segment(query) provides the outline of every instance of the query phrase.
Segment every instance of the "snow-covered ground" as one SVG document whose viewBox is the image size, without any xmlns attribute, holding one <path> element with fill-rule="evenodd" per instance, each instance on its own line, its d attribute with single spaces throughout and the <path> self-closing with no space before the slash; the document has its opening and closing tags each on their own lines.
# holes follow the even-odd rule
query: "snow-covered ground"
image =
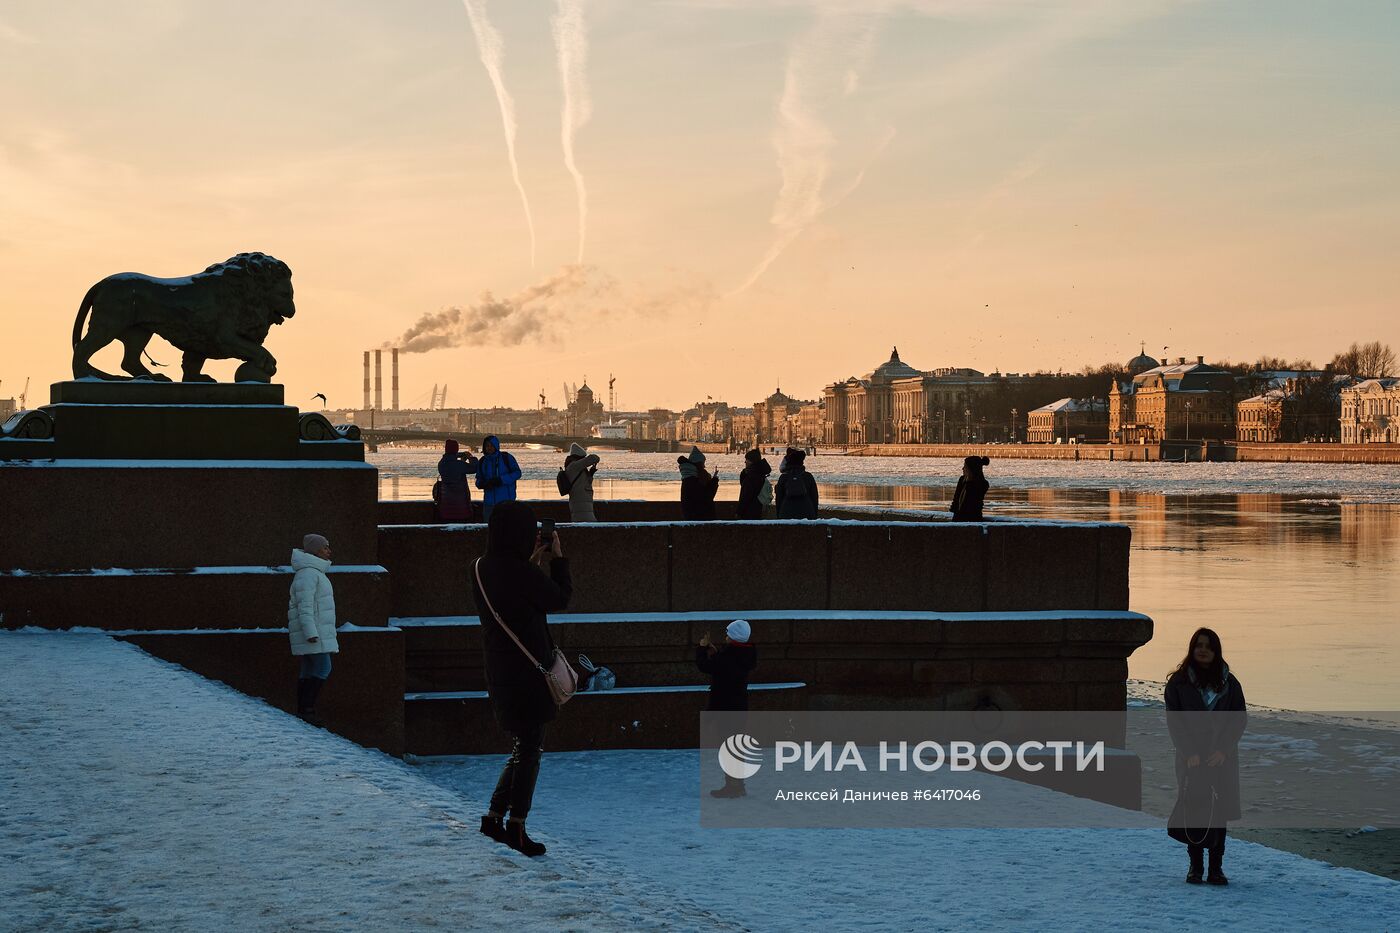
<svg viewBox="0 0 1400 933">
<path fill-rule="evenodd" d="M 151 929 L 157 931 L 411 930 L 726 929 L 729 925 L 650 878 L 600 870 L 567 854 L 532 861 L 478 834 L 478 802 L 432 783 L 401 762 L 305 725 L 292 716 L 101 635 L 0 633 L 0 931 Z"/>
<path fill-rule="evenodd" d="M 0 634 L 0 929 L 317 930 L 626 928 L 801 930 L 891 929 L 1180 929 L 1208 919 L 1242 929 L 1385 929 L 1400 912 L 1400 884 L 1240 841 L 1227 852 L 1228 889 L 1187 887 L 1184 851 L 1158 830 L 929 831 L 925 830 L 701 830 L 698 821 L 699 770 L 695 751 L 551 753 L 544 762 L 531 831 L 552 847 L 548 857 L 531 862 L 477 835 L 476 822 L 502 759 L 489 757 L 406 765 L 309 727 L 261 703 L 97 634 Z"/>
</svg>

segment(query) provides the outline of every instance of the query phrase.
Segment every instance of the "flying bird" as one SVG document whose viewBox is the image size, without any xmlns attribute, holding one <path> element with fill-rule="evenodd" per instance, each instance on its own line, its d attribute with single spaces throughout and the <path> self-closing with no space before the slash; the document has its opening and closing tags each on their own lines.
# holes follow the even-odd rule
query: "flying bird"
<svg viewBox="0 0 1400 933">
<path fill-rule="evenodd" d="M 322 402 L 324 407 L 328 407 L 327 397 L 321 393 L 317 393 L 310 398 L 315 399 L 319 398 Z"/>
</svg>

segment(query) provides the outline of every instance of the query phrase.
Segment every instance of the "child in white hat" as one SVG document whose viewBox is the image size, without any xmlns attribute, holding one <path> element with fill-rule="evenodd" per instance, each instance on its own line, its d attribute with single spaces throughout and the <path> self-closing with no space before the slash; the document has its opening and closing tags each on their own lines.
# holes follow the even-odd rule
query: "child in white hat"
<svg viewBox="0 0 1400 933">
<path fill-rule="evenodd" d="M 721 646 L 713 645 L 707 632 L 696 649 L 696 663 L 701 671 L 711 676 L 711 685 L 707 710 L 712 711 L 746 711 L 748 707 L 747 689 L 749 678 L 757 663 L 756 650 L 750 642 L 752 636 L 750 623 L 738 618 L 726 627 L 725 643 Z M 726 776 L 725 787 L 710 791 L 713 797 L 741 797 L 746 795 L 744 781 Z"/>
</svg>

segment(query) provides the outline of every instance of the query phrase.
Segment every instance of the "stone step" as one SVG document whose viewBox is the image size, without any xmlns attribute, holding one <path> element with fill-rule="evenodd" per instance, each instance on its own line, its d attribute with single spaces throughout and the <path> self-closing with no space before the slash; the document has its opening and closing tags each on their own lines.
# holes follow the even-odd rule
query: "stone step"
<svg viewBox="0 0 1400 933">
<path fill-rule="evenodd" d="M 810 683 L 814 702 L 829 708 L 969 709 L 988 702 L 1005 709 L 1123 709 L 1128 653 L 1151 636 L 1151 620 L 1132 612 L 867 612 L 806 610 L 746 612 L 759 654 L 758 677 Z M 737 613 L 723 612 L 566 614 L 551 616 L 551 632 L 572 663 L 579 652 L 613 670 L 621 686 L 663 686 L 696 680 L 694 646 L 707 630 L 716 641 Z M 405 633 L 406 681 L 411 692 L 484 690 L 479 620 L 475 616 L 391 618 Z"/>
<path fill-rule="evenodd" d="M 181 568 L 111 568 L 57 571 L 0 571 L 0 629 L 33 626 L 56 629 L 89 628 L 108 630 L 217 630 L 286 629 L 288 601 L 293 572 L 289 566 L 204 566 Z M 330 571 L 339 622 L 368 627 L 385 625 L 389 603 L 389 576 L 379 565 L 335 565 Z"/>
<path fill-rule="evenodd" d="M 545 748 L 550 751 L 645 748 L 698 748 L 700 715 L 708 701 L 709 685 L 693 683 L 668 686 L 618 688 L 613 690 L 580 693 L 562 709 L 558 718 L 546 727 Z M 511 741 L 495 721 L 486 691 L 444 691 L 440 692 L 411 692 L 404 695 L 405 749 L 410 754 L 422 756 L 508 753 Z M 807 685 L 799 682 L 751 684 L 748 691 L 751 710 L 806 710 Z"/>
</svg>

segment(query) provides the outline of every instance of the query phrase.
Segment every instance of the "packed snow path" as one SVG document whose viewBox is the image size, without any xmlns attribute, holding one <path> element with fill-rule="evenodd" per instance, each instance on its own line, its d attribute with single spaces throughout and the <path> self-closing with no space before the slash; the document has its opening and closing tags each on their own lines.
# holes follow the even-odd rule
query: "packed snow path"
<svg viewBox="0 0 1400 933">
<path fill-rule="evenodd" d="M 1103 929 L 1180 930 L 1210 917 L 1235 929 L 1386 929 L 1400 913 L 1400 884 L 1232 839 L 1227 854 L 1228 889 L 1185 886 L 1185 852 L 1158 830 L 896 831 L 701 830 L 697 818 L 695 752 L 601 752 L 546 755 L 531 826 L 552 849 L 545 859 L 529 861 L 479 836 L 475 825 L 502 759 L 487 757 L 408 766 L 305 725 L 261 703 L 97 634 L 0 634 L 0 930 L 111 930 L 688 929 L 821 930 Z"/>
<path fill-rule="evenodd" d="M 426 780 L 401 762 L 305 725 L 288 714 L 101 635 L 0 633 L 0 930 L 423 930 L 713 929 L 730 927 L 722 920 L 644 878 L 588 871 L 566 852 L 531 861 L 478 834 L 480 805 Z"/>
</svg>

